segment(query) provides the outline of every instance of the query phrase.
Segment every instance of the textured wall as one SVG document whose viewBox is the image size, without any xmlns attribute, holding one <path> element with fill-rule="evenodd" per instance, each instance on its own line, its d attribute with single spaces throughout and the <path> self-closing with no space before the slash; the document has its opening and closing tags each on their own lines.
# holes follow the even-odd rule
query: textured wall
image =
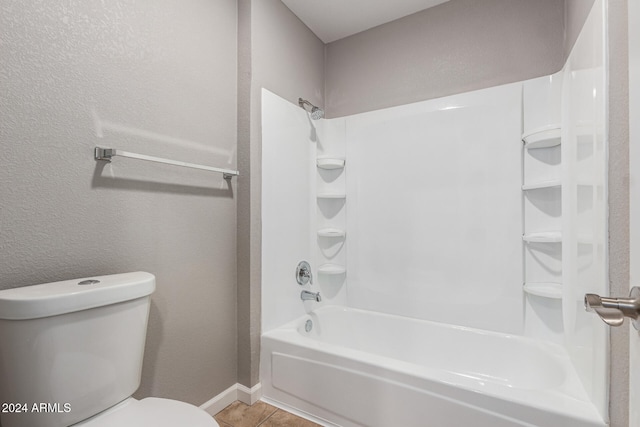
<svg viewBox="0 0 640 427">
<path fill-rule="evenodd" d="M 609 161 L 608 184 L 609 216 L 609 275 L 610 295 L 618 297 L 628 296 L 630 275 L 629 240 L 629 108 L 628 13 L 627 0 L 608 0 L 609 105 Z M 618 328 L 611 328 L 610 343 L 611 382 L 610 389 L 610 411 L 611 427 L 622 427 L 629 426 L 629 325 Z"/>
<path fill-rule="evenodd" d="M 240 23 L 241 39 L 250 37 L 250 57 L 242 59 L 241 67 L 246 68 L 238 85 L 242 87 L 242 109 L 240 120 L 238 154 L 238 163 L 250 167 L 250 178 L 241 178 L 239 191 L 240 195 L 238 214 L 238 368 L 238 382 L 246 386 L 254 386 L 259 380 L 259 359 L 260 317 L 262 228 L 261 221 L 261 89 L 266 88 L 293 103 L 297 103 L 298 97 L 303 97 L 319 106 L 323 106 L 324 80 L 324 44 L 279 0 L 252 0 L 249 6 L 245 0 L 240 0 Z M 247 95 L 247 81 L 251 89 Z M 241 48 L 241 54 L 246 54 L 245 48 Z M 247 19 L 251 24 L 247 30 Z M 246 138 L 246 131 L 251 135 Z"/>
<path fill-rule="evenodd" d="M 631 286 L 638 286 L 640 282 L 640 120 L 629 120 L 629 162 L 630 176 L 629 180 L 630 200 L 630 274 Z M 629 117 L 640 117 L 640 2 L 630 1 L 628 5 L 628 40 L 629 82 Z M 629 355 L 630 355 L 628 376 L 630 384 L 628 398 L 630 405 L 628 413 L 629 419 L 628 425 L 640 425 L 640 331 L 633 330 L 629 325 L 630 337 Z"/>
<path fill-rule="evenodd" d="M 551 74 L 563 67 L 563 12 L 564 4 L 562 0 L 488 0 L 480 2 L 475 0 L 451 0 L 451 1 L 329 44 L 326 48 L 326 106 L 328 117 L 336 117 L 450 95 Z"/>
<path fill-rule="evenodd" d="M 236 235 L 235 191 L 217 174 L 125 159 L 115 159 L 112 164 L 94 161 L 92 154 L 94 145 L 111 146 L 125 150 L 224 167 L 235 165 L 236 111 L 236 1 L 228 0 L 151 1 L 3 0 L 0 4 L 0 212 L 0 289 L 86 276 L 143 270 L 157 275 L 157 292 L 153 295 L 142 384 L 138 396 L 153 395 L 180 399 L 199 405 L 236 382 Z"/>
<path fill-rule="evenodd" d="M 238 0 L 238 108 L 237 127 L 238 143 L 237 147 L 238 167 L 242 172 L 237 181 L 238 194 L 237 203 L 237 357 L 237 382 L 250 387 L 256 384 L 250 379 L 258 376 L 259 341 L 260 329 L 260 314 L 251 309 L 255 305 L 260 306 L 260 285 L 258 268 L 258 284 L 251 289 L 252 265 L 260 265 L 260 248 L 252 252 L 252 218 L 252 203 L 251 184 L 254 179 L 261 183 L 261 178 L 257 173 L 255 179 L 251 167 L 251 63 L 251 9 L 252 0 Z"/>
</svg>

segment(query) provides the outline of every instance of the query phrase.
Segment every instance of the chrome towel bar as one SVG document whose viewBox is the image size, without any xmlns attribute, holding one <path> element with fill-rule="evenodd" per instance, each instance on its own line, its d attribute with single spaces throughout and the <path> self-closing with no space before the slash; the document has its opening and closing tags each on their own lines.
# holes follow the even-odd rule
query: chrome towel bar
<svg viewBox="0 0 640 427">
<path fill-rule="evenodd" d="M 223 178 L 228 180 L 235 176 L 239 176 L 239 171 L 235 170 L 225 169 L 208 166 L 185 162 L 145 155 L 109 148 L 95 147 L 94 156 L 96 160 L 101 160 L 110 161 L 113 157 L 117 156 L 130 158 L 178 166 L 198 169 L 221 173 L 223 174 Z"/>
</svg>

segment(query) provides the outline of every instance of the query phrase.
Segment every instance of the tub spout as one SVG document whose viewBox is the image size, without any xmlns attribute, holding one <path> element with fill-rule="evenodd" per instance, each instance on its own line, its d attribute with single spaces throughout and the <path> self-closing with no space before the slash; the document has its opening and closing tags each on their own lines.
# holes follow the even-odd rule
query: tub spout
<svg viewBox="0 0 640 427">
<path fill-rule="evenodd" d="M 304 290 L 301 293 L 301 300 L 305 301 L 306 300 L 313 300 L 317 302 L 321 302 L 321 297 L 319 292 L 312 292 Z"/>
</svg>

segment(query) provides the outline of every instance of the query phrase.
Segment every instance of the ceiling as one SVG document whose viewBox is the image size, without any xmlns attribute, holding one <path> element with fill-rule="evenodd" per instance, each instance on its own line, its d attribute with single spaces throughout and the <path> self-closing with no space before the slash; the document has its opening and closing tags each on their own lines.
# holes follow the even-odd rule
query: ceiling
<svg viewBox="0 0 640 427">
<path fill-rule="evenodd" d="M 449 0 L 282 0 L 284 4 L 308 26 L 325 44 L 368 29 L 443 3 Z"/>
</svg>

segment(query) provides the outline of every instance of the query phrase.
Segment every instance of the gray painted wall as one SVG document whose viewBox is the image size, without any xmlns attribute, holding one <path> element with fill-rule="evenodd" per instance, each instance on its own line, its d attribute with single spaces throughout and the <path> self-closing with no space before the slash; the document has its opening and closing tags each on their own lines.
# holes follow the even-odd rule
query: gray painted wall
<svg viewBox="0 0 640 427">
<path fill-rule="evenodd" d="M 620 297 L 627 296 L 629 291 L 630 270 L 629 213 L 629 116 L 628 9 L 627 0 L 608 0 L 609 72 L 609 160 L 608 183 L 609 215 L 609 267 L 610 295 Z M 611 427 L 629 427 L 629 336 L 630 324 L 619 328 L 611 328 L 610 341 L 610 370 L 611 374 L 610 393 L 610 415 Z"/>
<path fill-rule="evenodd" d="M 237 133 L 238 167 L 241 173 L 237 181 L 238 194 L 237 203 L 237 354 L 237 382 L 251 388 L 260 380 L 253 382 L 251 378 L 258 378 L 259 362 L 260 316 L 260 251 L 252 251 L 252 208 L 258 211 L 260 205 L 252 206 L 252 198 L 251 185 L 253 181 L 261 182 L 261 178 L 251 169 L 251 64 L 251 20 L 252 0 L 238 0 L 238 102 Z M 252 273 L 258 277 L 258 285 L 251 286 Z M 251 309 L 257 305 L 258 309 Z"/>
<path fill-rule="evenodd" d="M 217 174 L 118 158 L 110 165 L 93 160 L 93 147 L 97 145 L 222 167 L 235 165 L 236 113 L 236 2 L 232 0 L 142 1 L 4 0 L 0 3 L 0 188 L 0 289 L 95 275 L 144 270 L 157 276 L 157 291 L 153 294 L 142 383 L 137 396 L 161 396 L 201 404 L 236 383 L 236 192 Z"/>
<path fill-rule="evenodd" d="M 566 59 L 569 55 L 572 48 L 575 43 L 587 17 L 593 6 L 595 0 L 564 0 L 564 30 L 565 34 L 564 41 L 564 55 Z"/>
<path fill-rule="evenodd" d="M 564 13 L 564 0 L 484 0 L 452 0 L 440 5 L 331 43 L 326 46 L 326 117 L 336 117 L 440 97 L 551 74 L 561 69 L 564 63 L 563 45 Z"/>
<path fill-rule="evenodd" d="M 243 60 L 242 67 L 247 67 L 241 77 L 242 97 L 239 101 L 243 106 L 242 114 L 239 118 L 240 124 L 238 146 L 238 161 L 243 167 L 250 166 L 250 178 L 239 179 L 238 239 L 238 382 L 249 387 L 259 383 L 260 304 L 261 284 L 261 178 L 261 89 L 264 87 L 295 104 L 300 96 L 317 105 L 324 106 L 324 44 L 279 0 L 246 0 L 241 0 L 240 17 L 242 37 L 246 39 L 250 31 L 250 57 Z M 249 18 L 250 28 L 246 27 Z M 247 92 L 247 80 L 250 88 Z"/>
</svg>

